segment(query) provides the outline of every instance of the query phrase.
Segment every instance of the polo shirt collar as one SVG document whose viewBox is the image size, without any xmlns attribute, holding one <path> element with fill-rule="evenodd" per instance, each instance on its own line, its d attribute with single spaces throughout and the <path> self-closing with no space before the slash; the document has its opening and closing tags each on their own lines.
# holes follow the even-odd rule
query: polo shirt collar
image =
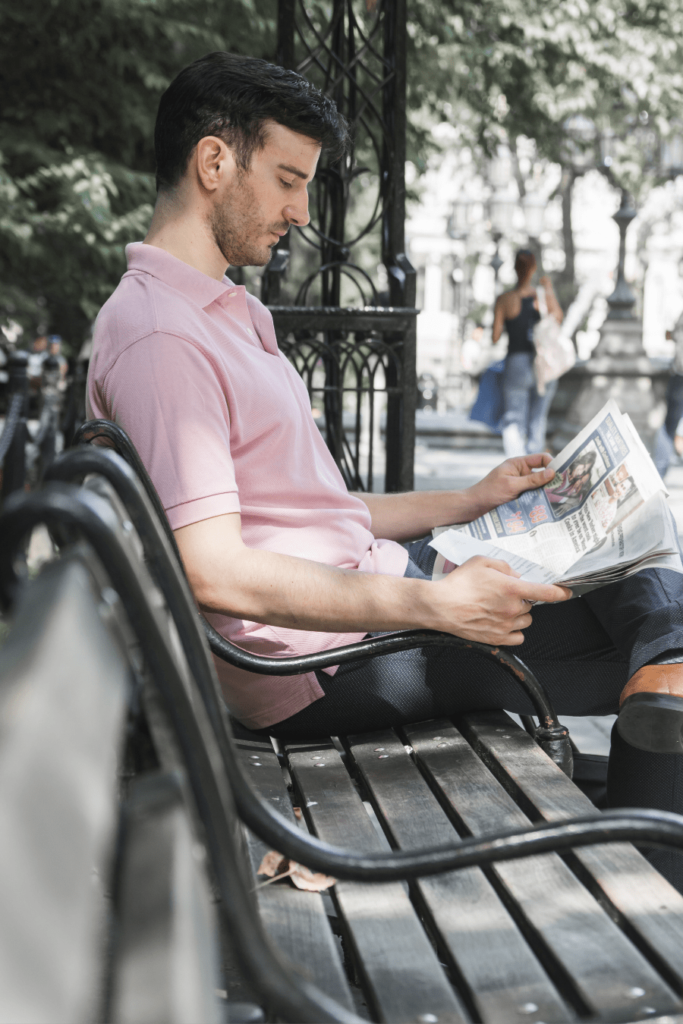
<svg viewBox="0 0 683 1024">
<path fill-rule="evenodd" d="M 147 273 L 182 293 L 194 303 L 204 308 L 229 291 L 237 287 L 226 278 L 219 282 L 160 248 L 139 241 L 126 246 L 126 253 L 129 271 L 135 271 Z"/>
</svg>

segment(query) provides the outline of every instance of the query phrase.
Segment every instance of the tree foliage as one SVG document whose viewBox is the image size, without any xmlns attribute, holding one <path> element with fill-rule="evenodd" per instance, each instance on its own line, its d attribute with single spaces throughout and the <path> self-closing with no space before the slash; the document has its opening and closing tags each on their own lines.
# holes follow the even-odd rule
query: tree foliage
<svg viewBox="0 0 683 1024">
<path fill-rule="evenodd" d="M 4 100 L 0 133 L 0 324 L 11 318 L 29 330 L 44 329 L 63 334 L 72 345 L 79 345 L 103 301 L 107 298 L 125 268 L 124 245 L 145 233 L 154 199 L 152 135 L 158 98 L 179 69 L 202 54 L 219 48 L 271 57 L 274 46 L 275 0 L 101 0 L 5 0 L 0 17 L 0 73 Z"/>
<path fill-rule="evenodd" d="M 110 294 L 124 267 L 124 245 L 145 231 L 154 198 L 152 132 L 158 97 L 179 68 L 203 53 L 220 48 L 274 58 L 276 0 L 5 0 L 0 15 L 0 76 L 4 99 L 0 130 L 0 324 L 13 319 L 29 330 L 41 327 L 61 334 L 78 346 L 103 300 Z M 566 119 L 581 113 L 600 131 L 608 121 L 613 133 L 611 174 L 636 193 L 658 178 L 658 138 L 672 131 L 683 101 L 680 43 L 683 31 L 683 8 L 678 0 L 466 0 L 411 0 L 409 7 L 409 67 L 410 157 L 423 167 L 433 118 L 451 120 L 463 141 L 490 153 L 503 138 L 531 137 L 546 158 L 568 162 Z M 593 140 L 571 144 L 592 148 Z"/>
<path fill-rule="evenodd" d="M 566 119 L 580 113 L 593 120 L 598 128 L 608 120 L 619 136 L 636 123 L 648 124 L 667 135 L 683 104 L 683 75 L 680 62 L 683 9 L 677 0 L 559 0 L 551 5 L 544 0 L 423 0 L 412 7 L 410 71 L 413 110 L 427 109 L 457 124 L 466 140 L 490 150 L 501 137 L 531 136 L 545 156 L 562 162 Z M 622 173 L 637 177 L 644 165 L 642 157 L 635 172 L 627 167 L 634 154 L 625 149 L 618 159 Z"/>
</svg>

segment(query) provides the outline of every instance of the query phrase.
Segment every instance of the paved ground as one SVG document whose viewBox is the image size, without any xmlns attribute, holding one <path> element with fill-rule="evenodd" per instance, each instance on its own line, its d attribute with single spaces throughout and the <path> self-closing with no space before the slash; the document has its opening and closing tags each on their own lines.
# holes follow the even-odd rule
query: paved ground
<svg viewBox="0 0 683 1024">
<path fill-rule="evenodd" d="M 430 439 L 430 444 L 418 443 L 416 450 L 415 471 L 415 485 L 418 490 L 462 489 L 473 484 L 503 460 L 502 448 L 492 446 L 473 449 L 469 448 L 433 447 L 437 439 Z M 573 740 L 581 751 L 589 753 L 608 754 L 611 728 L 614 721 L 614 715 L 603 718 L 568 718 L 562 719 L 570 730 Z M 670 468 L 666 481 L 670 492 L 670 503 L 678 524 L 679 534 L 683 537 L 683 463 L 679 462 Z"/>
</svg>

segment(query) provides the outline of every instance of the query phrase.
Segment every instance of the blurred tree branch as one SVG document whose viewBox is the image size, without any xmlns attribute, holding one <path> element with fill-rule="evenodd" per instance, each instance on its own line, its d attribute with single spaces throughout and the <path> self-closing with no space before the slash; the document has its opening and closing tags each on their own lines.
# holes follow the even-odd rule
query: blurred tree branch
<svg viewBox="0 0 683 1024">
<path fill-rule="evenodd" d="M 114 288 L 125 266 L 124 245 L 144 234 L 154 200 L 152 134 L 158 97 L 177 71 L 199 55 L 218 48 L 275 59 L 276 0 L 5 0 L 0 13 L 0 76 L 4 101 L 0 124 L 0 324 L 12 318 L 30 331 L 39 327 L 62 334 L 78 347 L 98 309 Z M 565 165 L 561 190 L 564 208 L 567 299 L 573 282 L 573 241 L 571 233 L 571 196 L 574 174 L 563 157 L 564 123 L 579 112 L 599 126 L 608 119 L 615 136 L 611 175 L 637 196 L 660 179 L 651 140 L 668 132 L 683 106 L 682 11 L 680 0 L 470 0 L 413 0 L 409 9 L 408 99 L 410 123 L 409 156 L 419 170 L 425 169 L 434 120 L 451 121 L 462 143 L 490 155 L 501 141 L 524 135 L 534 140 L 541 156 Z"/>
<path fill-rule="evenodd" d="M 270 57 L 274 56 L 276 0 L 102 0 L 4 0 L 0 15 L 0 80 L 4 97 L 0 126 L 0 324 L 11 318 L 29 331 L 39 329 L 60 333 L 78 349 L 91 323 L 125 269 L 124 245 L 145 235 L 154 200 L 153 126 L 159 97 L 174 75 L 194 58 L 219 48 Z"/>
<path fill-rule="evenodd" d="M 562 165 L 563 233 L 566 265 L 558 283 L 564 304 L 570 302 L 575 287 L 571 200 L 577 169 L 567 162 L 565 123 L 578 113 L 594 122 L 597 136 L 609 126 L 611 145 L 610 163 L 603 168 L 612 180 L 641 200 L 650 188 L 663 180 L 659 163 L 659 139 L 672 131 L 683 109 L 683 65 L 680 40 L 683 36 L 683 8 L 678 0 L 560 0 L 552 4 L 537 0 L 421 0 L 411 6 L 409 80 L 412 133 L 411 156 L 420 170 L 428 147 L 428 118 L 451 121 L 464 145 L 491 156 L 500 142 L 508 142 L 514 155 L 518 135 L 534 139 L 539 155 Z"/>
</svg>

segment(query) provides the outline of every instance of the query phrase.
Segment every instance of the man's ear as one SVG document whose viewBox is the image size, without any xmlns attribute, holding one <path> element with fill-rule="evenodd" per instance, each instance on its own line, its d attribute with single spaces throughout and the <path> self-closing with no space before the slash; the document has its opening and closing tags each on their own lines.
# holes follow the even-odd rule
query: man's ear
<svg viewBox="0 0 683 1024">
<path fill-rule="evenodd" d="M 223 183 L 237 173 L 237 166 L 231 150 L 222 139 L 215 136 L 204 136 L 197 144 L 194 155 L 194 160 L 197 176 L 203 188 L 210 192 L 214 191 Z"/>
</svg>

